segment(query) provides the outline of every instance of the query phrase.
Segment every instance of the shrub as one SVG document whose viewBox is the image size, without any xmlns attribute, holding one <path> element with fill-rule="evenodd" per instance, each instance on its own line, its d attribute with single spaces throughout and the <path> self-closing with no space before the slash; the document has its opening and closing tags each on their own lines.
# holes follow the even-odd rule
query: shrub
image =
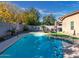
<svg viewBox="0 0 79 59">
<path fill-rule="evenodd" d="M 79 38 L 75 37 L 71 37 L 74 39 L 79 39 Z"/>
<path fill-rule="evenodd" d="M 43 32 L 47 33 L 49 30 L 49 29 L 44 26 L 45 25 L 40 26 L 42 27 Z"/>
<path fill-rule="evenodd" d="M 6 39 L 4 37 L 0 37 L 0 42 L 4 41 Z"/>
<path fill-rule="evenodd" d="M 8 30 L 7 32 L 12 34 L 10 35 L 13 35 L 17 32 L 14 30 Z"/>
<path fill-rule="evenodd" d="M 30 30 L 25 26 L 24 25 L 23 31 L 26 32 Z"/>
</svg>

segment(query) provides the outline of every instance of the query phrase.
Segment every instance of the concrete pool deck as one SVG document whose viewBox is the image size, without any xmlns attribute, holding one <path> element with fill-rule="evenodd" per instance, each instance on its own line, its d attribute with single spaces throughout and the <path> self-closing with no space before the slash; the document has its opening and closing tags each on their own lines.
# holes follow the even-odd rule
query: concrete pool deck
<svg viewBox="0 0 79 59">
<path fill-rule="evenodd" d="M 79 58 L 79 45 L 67 43 L 68 42 L 62 42 L 64 55 L 64 58 Z"/>
<path fill-rule="evenodd" d="M 79 45 L 72 45 L 69 47 L 64 49 L 64 58 L 79 58 Z"/>
</svg>

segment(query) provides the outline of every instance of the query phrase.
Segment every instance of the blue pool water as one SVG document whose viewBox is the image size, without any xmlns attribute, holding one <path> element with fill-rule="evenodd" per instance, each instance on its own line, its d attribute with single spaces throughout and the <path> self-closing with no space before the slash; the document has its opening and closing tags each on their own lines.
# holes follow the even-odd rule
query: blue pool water
<svg viewBox="0 0 79 59">
<path fill-rule="evenodd" d="M 0 57 L 4 58 L 2 57 L 6 58 L 4 57 L 9 58 L 62 58 L 63 56 L 63 51 L 62 50 L 63 46 L 62 45 L 62 41 L 60 40 L 56 40 L 53 38 L 51 38 L 47 36 L 36 36 L 32 34 L 28 34 L 30 35 L 27 35 L 23 37 L 13 45 L 4 51 L 0 56 Z"/>
</svg>

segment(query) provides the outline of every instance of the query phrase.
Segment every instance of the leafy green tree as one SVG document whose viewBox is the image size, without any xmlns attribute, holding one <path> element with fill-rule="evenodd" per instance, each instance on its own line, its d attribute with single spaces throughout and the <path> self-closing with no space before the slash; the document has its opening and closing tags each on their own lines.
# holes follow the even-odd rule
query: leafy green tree
<svg viewBox="0 0 79 59">
<path fill-rule="evenodd" d="M 31 8 L 27 11 L 28 13 L 28 22 L 27 20 L 28 24 L 29 25 L 39 25 L 40 21 L 39 23 L 40 14 L 35 8 Z"/>
<path fill-rule="evenodd" d="M 43 24 L 46 25 L 54 25 L 55 21 L 56 21 L 55 17 L 51 14 L 43 17 Z"/>
</svg>

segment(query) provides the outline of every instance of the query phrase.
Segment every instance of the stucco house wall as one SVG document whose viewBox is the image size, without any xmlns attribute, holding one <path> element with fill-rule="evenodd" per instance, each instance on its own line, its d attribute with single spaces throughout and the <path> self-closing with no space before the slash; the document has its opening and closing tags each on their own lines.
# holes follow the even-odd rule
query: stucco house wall
<svg viewBox="0 0 79 59">
<path fill-rule="evenodd" d="M 78 36 L 79 36 L 79 13 L 77 14 L 75 14 L 71 16 L 64 18 L 62 22 L 62 32 L 69 35 L 73 35 L 75 29 L 75 35 Z M 74 21 L 74 30 L 71 30 L 71 21 Z"/>
</svg>

